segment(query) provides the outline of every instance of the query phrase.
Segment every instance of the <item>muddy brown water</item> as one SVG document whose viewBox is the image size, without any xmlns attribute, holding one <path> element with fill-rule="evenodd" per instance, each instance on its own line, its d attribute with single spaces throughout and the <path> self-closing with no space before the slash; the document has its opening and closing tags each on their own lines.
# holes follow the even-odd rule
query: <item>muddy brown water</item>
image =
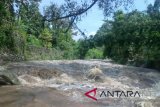
<svg viewBox="0 0 160 107">
<path fill-rule="evenodd" d="M 122 102 L 122 98 L 121 100 L 107 99 L 99 101 L 95 101 L 89 100 L 79 101 L 79 99 L 76 99 L 76 101 L 71 99 L 72 96 L 67 96 L 66 97 L 65 92 L 59 91 L 55 89 L 51 88 L 37 87 L 12 86 L 9 86 L 5 87 L 1 87 L 0 90 L 0 97 L 1 95 L 0 103 L 0 107 L 158 107 L 160 106 L 159 99 L 148 101 L 146 99 L 145 103 L 148 105 L 137 105 L 131 101 L 130 100 Z M 154 104 L 150 105 L 151 103 L 149 102 L 154 102 Z"/>
<path fill-rule="evenodd" d="M 76 60 L 66 61 L 35 61 L 15 63 L 8 64 L 5 68 L 8 73 L 12 73 L 20 80 L 21 85 L 0 87 L 0 107 L 160 107 L 160 74 L 158 71 L 154 70 L 136 67 L 126 66 L 115 64 L 105 61 L 92 61 Z M 155 91 L 156 95 L 147 97 L 130 99 L 131 98 L 107 98 L 101 99 L 97 101 L 94 101 L 85 96 L 84 93 L 94 88 L 109 90 L 141 90 L 139 91 L 148 90 Z M 92 74 L 91 78 L 87 78 L 90 73 Z M 95 78 L 99 78 L 99 81 L 96 81 Z M 95 66 L 99 67 L 97 72 L 97 67 L 95 70 Z M 89 72 L 92 70 L 94 72 Z"/>
<path fill-rule="evenodd" d="M 0 97 L 1 95 L 0 103 L 0 107 L 92 107 L 104 107 L 104 105 L 97 102 L 92 101 L 84 102 L 80 101 L 80 103 L 77 98 L 77 101 L 75 101 L 71 100 L 70 96 L 66 96 L 65 93 L 62 92 L 52 88 L 33 87 L 32 87 L 14 86 L 12 86 L 7 87 L 1 87 L 0 90 Z"/>
</svg>

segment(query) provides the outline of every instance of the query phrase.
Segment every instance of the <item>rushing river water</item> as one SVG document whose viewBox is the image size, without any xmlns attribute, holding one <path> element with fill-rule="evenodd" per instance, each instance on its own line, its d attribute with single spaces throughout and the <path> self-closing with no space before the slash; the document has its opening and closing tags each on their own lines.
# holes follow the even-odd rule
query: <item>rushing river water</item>
<svg viewBox="0 0 160 107">
<path fill-rule="evenodd" d="M 76 60 L 66 61 L 33 61 L 29 62 L 13 63 L 9 64 L 4 68 L 0 70 L 2 71 L 5 69 L 10 73 L 14 74 L 15 77 L 19 80 L 21 85 L 0 87 L 0 97 L 1 95 L 0 103 L 0 107 L 61 107 L 120 107 L 160 107 L 160 75 L 159 71 L 149 69 L 127 66 L 120 65 L 118 64 L 114 64 L 110 61 L 106 61 L 90 60 L 92 61 Z M 133 92 L 138 91 L 141 97 L 131 97 L 133 98 L 127 97 L 107 97 L 101 92 L 105 92 L 109 91 L 112 92 L 117 90 L 124 92 L 131 91 Z M 87 91 L 97 88 L 97 92 L 94 97 L 98 100 L 96 101 L 84 95 Z"/>
</svg>

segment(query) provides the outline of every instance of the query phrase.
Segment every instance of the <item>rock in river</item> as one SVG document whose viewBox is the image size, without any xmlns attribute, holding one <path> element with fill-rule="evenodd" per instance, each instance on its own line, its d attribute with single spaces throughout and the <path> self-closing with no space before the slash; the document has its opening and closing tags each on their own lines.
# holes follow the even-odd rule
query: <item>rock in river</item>
<svg viewBox="0 0 160 107">
<path fill-rule="evenodd" d="M 0 86 L 3 85 L 14 85 L 14 84 L 8 77 L 4 75 L 0 75 Z"/>
</svg>

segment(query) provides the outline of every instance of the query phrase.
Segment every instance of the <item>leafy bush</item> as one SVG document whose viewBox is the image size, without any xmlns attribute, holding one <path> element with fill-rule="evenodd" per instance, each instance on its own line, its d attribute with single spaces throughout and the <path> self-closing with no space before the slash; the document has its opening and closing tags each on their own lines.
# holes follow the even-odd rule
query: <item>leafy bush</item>
<svg viewBox="0 0 160 107">
<path fill-rule="evenodd" d="M 89 49 L 85 56 L 85 59 L 102 59 L 103 57 L 103 51 L 102 50 L 93 48 L 94 49 Z"/>
<path fill-rule="evenodd" d="M 28 45 L 39 46 L 41 46 L 41 41 L 39 39 L 32 35 L 30 35 L 27 39 L 27 41 Z"/>
</svg>

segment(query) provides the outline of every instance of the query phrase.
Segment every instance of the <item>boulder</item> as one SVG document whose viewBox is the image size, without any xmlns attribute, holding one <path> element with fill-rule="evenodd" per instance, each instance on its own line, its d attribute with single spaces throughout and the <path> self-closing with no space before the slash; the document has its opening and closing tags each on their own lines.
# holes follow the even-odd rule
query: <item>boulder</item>
<svg viewBox="0 0 160 107">
<path fill-rule="evenodd" d="M 4 75 L 0 75 L 0 86 L 5 85 L 14 85 L 14 84 L 10 78 Z"/>
</svg>

